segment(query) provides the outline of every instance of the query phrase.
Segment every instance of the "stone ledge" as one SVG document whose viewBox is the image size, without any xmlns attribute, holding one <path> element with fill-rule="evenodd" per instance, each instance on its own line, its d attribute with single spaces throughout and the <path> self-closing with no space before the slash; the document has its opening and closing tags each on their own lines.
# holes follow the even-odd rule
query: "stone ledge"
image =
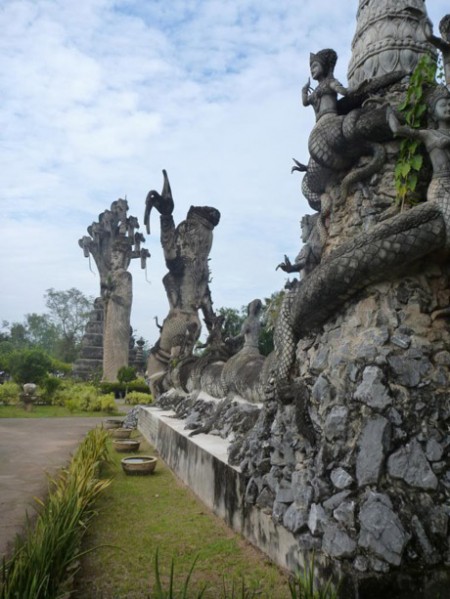
<svg viewBox="0 0 450 599">
<path fill-rule="evenodd" d="M 164 411 L 158 408 L 140 406 L 138 418 L 138 429 L 157 450 L 162 458 L 171 469 L 199 498 L 209 508 L 235 531 L 241 534 L 250 542 L 266 554 L 281 567 L 291 571 L 304 568 L 307 555 L 300 550 L 298 542 L 290 532 L 273 522 L 272 518 L 258 509 L 244 502 L 246 482 L 239 469 L 227 464 L 227 451 L 229 443 L 223 439 L 214 435 L 201 434 L 189 439 L 189 431 L 184 429 L 185 422 L 173 417 L 173 411 Z M 316 555 L 316 562 L 320 561 Z"/>
</svg>

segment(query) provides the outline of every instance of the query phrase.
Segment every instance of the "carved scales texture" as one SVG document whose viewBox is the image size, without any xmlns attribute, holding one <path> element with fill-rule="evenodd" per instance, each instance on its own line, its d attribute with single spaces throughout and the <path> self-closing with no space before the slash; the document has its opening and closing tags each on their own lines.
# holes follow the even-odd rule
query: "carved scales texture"
<svg viewBox="0 0 450 599">
<path fill-rule="evenodd" d="M 319 325 L 332 315 L 335 309 L 359 290 L 383 277 L 389 278 L 402 265 L 408 264 L 445 245 L 446 236 L 446 223 L 442 208 L 436 203 L 426 203 L 376 226 L 369 232 L 341 245 L 318 267 L 309 276 L 302 284 L 293 301 L 291 316 L 294 329 L 299 337 Z"/>
<path fill-rule="evenodd" d="M 352 54 L 348 71 L 348 78 L 349 86 L 353 88 L 368 79 L 396 71 L 403 71 L 408 74 L 413 71 L 420 57 L 425 53 L 435 58 L 435 52 L 426 41 L 419 23 L 421 18 L 426 14 L 426 10 L 424 0 L 360 0 L 357 16 L 357 28 L 352 44 Z"/>
</svg>

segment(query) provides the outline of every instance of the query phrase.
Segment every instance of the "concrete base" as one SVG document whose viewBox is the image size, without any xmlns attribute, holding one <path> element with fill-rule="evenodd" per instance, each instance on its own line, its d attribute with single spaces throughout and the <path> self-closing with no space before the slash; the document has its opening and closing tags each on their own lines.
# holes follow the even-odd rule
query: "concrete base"
<svg viewBox="0 0 450 599">
<path fill-rule="evenodd" d="M 223 519 L 233 530 L 241 534 L 250 542 L 269 556 L 271 560 L 283 568 L 293 571 L 304 568 L 306 555 L 301 552 L 298 541 L 283 527 L 277 525 L 269 515 L 251 505 L 245 503 L 245 481 L 238 468 L 232 466 L 227 463 L 228 441 L 214 435 L 199 434 L 192 438 L 188 436 L 190 431 L 185 431 L 185 421 L 174 418 L 172 411 L 163 411 L 157 408 L 140 406 L 138 420 L 138 429 L 157 450 L 162 458 L 179 478 L 217 515 Z"/>
</svg>

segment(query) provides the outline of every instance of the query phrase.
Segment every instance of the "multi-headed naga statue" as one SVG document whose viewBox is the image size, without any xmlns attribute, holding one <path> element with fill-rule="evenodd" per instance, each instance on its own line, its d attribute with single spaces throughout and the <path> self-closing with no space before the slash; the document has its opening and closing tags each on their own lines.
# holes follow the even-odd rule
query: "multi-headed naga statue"
<svg viewBox="0 0 450 599">
<path fill-rule="evenodd" d="M 145 268 L 146 260 L 150 255 L 147 249 L 141 248 L 143 237 L 137 230 L 139 226 L 137 218 L 132 216 L 127 217 L 128 203 L 123 199 L 119 199 L 111 204 L 111 209 L 100 214 L 98 221 L 88 227 L 89 236 L 84 236 L 78 241 L 86 257 L 93 256 L 99 272 L 101 296 L 104 308 L 103 355 L 103 381 L 116 381 L 119 368 L 128 365 L 130 333 L 130 320 L 132 300 L 132 276 L 127 270 L 132 258 L 140 258 L 142 268 Z"/>
<path fill-rule="evenodd" d="M 163 281 L 169 303 L 169 313 L 163 323 L 160 337 L 150 353 L 147 371 L 153 395 L 158 396 L 162 390 L 161 381 L 167 371 L 169 362 L 172 357 L 182 357 L 190 355 L 200 334 L 201 326 L 197 310 L 202 311 L 206 326 L 210 331 L 215 318 L 208 281 L 209 277 L 208 258 L 212 244 L 214 227 L 219 223 L 220 214 L 217 209 L 205 206 L 191 206 L 185 219 L 176 228 L 172 215 L 174 204 L 168 176 L 164 169 L 164 183 L 161 195 L 152 189 L 147 196 L 144 221 L 150 234 L 150 213 L 154 207 L 160 214 L 161 231 L 160 236 L 167 268 L 169 272 L 164 276 Z"/>
</svg>

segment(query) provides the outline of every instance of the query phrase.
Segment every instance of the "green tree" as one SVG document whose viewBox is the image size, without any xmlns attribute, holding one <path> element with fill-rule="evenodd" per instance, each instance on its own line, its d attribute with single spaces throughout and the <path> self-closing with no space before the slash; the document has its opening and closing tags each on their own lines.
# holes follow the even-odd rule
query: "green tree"
<svg viewBox="0 0 450 599">
<path fill-rule="evenodd" d="M 46 305 L 50 312 L 49 316 L 51 321 L 58 329 L 60 333 L 60 337 L 57 344 L 56 353 L 60 359 L 67 362 L 71 362 L 75 360 L 77 356 L 79 347 L 88 319 L 93 307 L 93 299 L 85 296 L 82 292 L 75 288 L 64 291 L 55 291 L 52 287 L 46 291 L 45 297 L 46 301 Z"/>
<path fill-rule="evenodd" d="M 236 336 L 240 334 L 241 328 L 244 321 L 246 317 L 246 308 L 244 307 L 239 311 L 238 309 L 222 307 L 217 310 L 217 314 L 225 317 L 224 323 L 222 328 L 223 334 L 224 339 Z"/>
<path fill-rule="evenodd" d="M 48 315 L 44 314 L 31 313 L 26 315 L 26 321 L 27 335 L 31 345 L 35 347 L 39 347 L 47 352 L 51 355 L 55 355 L 55 351 L 58 345 L 60 338 L 59 328 L 51 321 Z"/>
</svg>

